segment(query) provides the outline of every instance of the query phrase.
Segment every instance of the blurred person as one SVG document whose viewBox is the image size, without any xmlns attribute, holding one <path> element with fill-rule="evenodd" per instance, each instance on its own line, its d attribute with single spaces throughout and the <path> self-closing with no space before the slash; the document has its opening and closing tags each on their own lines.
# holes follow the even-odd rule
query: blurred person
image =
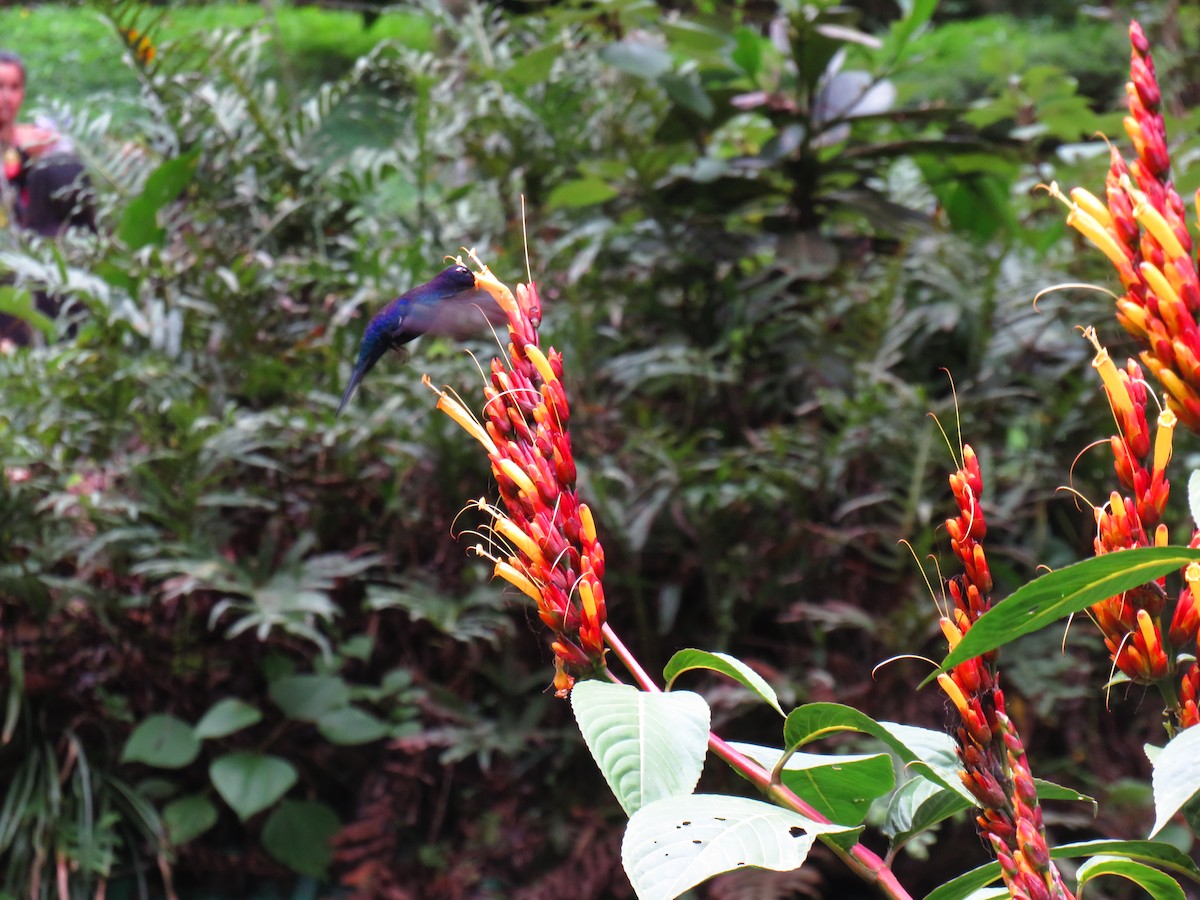
<svg viewBox="0 0 1200 900">
<path fill-rule="evenodd" d="M 87 175 L 74 153 L 73 145 L 44 118 L 31 125 L 17 121 L 25 97 L 26 69 L 18 54 L 0 50 L 0 227 L 17 226 L 45 237 L 55 237 L 71 225 L 94 230 L 94 218 Z M 22 345 L 30 342 L 31 331 L 26 322 L 0 314 L 0 337 Z M 53 298 L 39 293 L 36 304 L 43 313 L 52 316 L 58 312 L 58 302 Z"/>
</svg>

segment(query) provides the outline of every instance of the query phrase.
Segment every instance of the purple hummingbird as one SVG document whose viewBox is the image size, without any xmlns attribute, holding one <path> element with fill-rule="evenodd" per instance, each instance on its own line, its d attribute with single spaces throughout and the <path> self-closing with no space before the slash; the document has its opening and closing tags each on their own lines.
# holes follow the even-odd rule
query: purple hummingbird
<svg viewBox="0 0 1200 900">
<path fill-rule="evenodd" d="M 340 415 L 364 377 L 388 350 L 396 349 L 427 332 L 462 337 L 480 329 L 486 323 L 496 324 L 506 319 L 505 315 L 491 295 L 476 286 L 475 275 L 465 266 L 457 264 L 444 270 L 429 282 L 416 287 L 392 300 L 370 320 L 363 335 L 356 364 L 336 414 Z"/>
</svg>

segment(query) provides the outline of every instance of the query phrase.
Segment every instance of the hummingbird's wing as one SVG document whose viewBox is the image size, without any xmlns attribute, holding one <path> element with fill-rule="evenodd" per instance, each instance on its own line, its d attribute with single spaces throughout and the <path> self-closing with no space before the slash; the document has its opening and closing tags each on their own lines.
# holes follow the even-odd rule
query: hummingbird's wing
<svg viewBox="0 0 1200 900">
<path fill-rule="evenodd" d="M 479 333 L 486 333 L 489 324 L 497 325 L 506 321 L 507 317 L 491 295 L 479 289 L 462 292 L 451 297 L 433 302 L 418 301 L 413 303 L 403 322 L 403 332 L 413 337 L 427 333 L 451 337 L 460 340 Z"/>
</svg>

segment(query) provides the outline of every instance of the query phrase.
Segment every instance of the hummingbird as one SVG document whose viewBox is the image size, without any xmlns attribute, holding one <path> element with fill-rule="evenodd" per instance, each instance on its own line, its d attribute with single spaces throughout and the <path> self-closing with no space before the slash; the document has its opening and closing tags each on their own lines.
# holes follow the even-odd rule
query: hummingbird
<svg viewBox="0 0 1200 900">
<path fill-rule="evenodd" d="M 476 287 L 475 275 L 464 265 L 456 264 L 445 269 L 429 282 L 416 287 L 395 298 L 371 318 L 363 334 L 357 359 L 349 382 L 335 415 L 340 415 L 364 377 L 388 350 L 395 349 L 428 332 L 463 337 L 480 328 L 484 322 L 497 324 L 507 317 L 489 293 Z"/>
</svg>

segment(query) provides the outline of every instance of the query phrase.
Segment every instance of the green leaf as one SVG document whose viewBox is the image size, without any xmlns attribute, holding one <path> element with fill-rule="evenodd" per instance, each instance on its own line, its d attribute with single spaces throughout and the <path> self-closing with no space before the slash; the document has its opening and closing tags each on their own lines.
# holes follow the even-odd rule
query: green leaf
<svg viewBox="0 0 1200 900">
<path fill-rule="evenodd" d="M 781 775 L 784 785 L 811 805 L 824 816 L 841 825 L 855 826 L 863 822 L 873 801 L 892 790 L 896 782 L 891 757 L 886 754 L 837 756 L 817 754 L 794 753 L 787 761 Z M 732 747 L 757 762 L 769 771 L 773 771 L 783 755 L 783 750 L 757 745 L 731 742 Z"/>
<path fill-rule="evenodd" d="M 1156 866 L 1185 874 L 1194 880 L 1200 880 L 1200 867 L 1186 854 L 1174 846 L 1157 841 L 1093 840 L 1062 845 L 1051 848 L 1050 854 L 1053 859 L 1077 858 L 1098 855 L 1117 855 L 1128 858 L 1141 860 Z M 980 888 L 1000 878 L 1000 865 L 994 861 L 963 874 L 936 889 L 926 896 L 925 900 L 964 900 Z"/>
<path fill-rule="evenodd" d="M 549 208 L 578 208 L 602 203 L 616 196 L 619 192 L 604 180 L 595 176 L 590 175 L 560 183 L 550 193 L 546 201 Z"/>
<path fill-rule="evenodd" d="M 196 725 L 194 731 L 195 736 L 201 740 L 225 737 L 242 729 L 258 723 L 262 718 L 262 714 L 257 708 L 236 698 L 228 698 L 218 702 L 210 708 Z"/>
<path fill-rule="evenodd" d="M 645 805 L 664 798 L 689 795 L 698 781 L 707 750 L 710 716 L 709 708 L 700 696 L 691 692 L 648 693 L 629 686 L 586 681 L 576 685 L 571 693 L 572 708 L 584 739 L 610 787 L 627 814 L 631 815 Z"/>
<path fill-rule="evenodd" d="M 726 48 L 730 43 L 730 35 L 725 31 L 685 19 L 662 22 L 660 27 L 670 46 L 688 58 L 711 57 Z"/>
<path fill-rule="evenodd" d="M 891 53 L 898 58 L 907 54 L 909 40 L 925 28 L 938 4 L 938 0 L 900 0 L 900 7 L 904 14 L 892 24 L 886 44 Z"/>
<path fill-rule="evenodd" d="M 354 745 L 368 743 L 388 736 L 391 732 L 389 725 L 366 711 L 353 707 L 345 707 L 327 712 L 318 719 L 316 725 L 322 736 L 332 743 L 342 745 Z"/>
<path fill-rule="evenodd" d="M 3 726 L 0 732 L 0 746 L 6 746 L 11 741 L 17 725 L 25 696 L 25 677 L 22 653 L 16 646 L 10 646 L 7 653 L 9 685 L 7 691 Z"/>
<path fill-rule="evenodd" d="M 1151 835 L 1158 833 L 1177 812 L 1200 791 L 1200 728 L 1188 728 L 1176 735 L 1157 755 L 1153 761 L 1152 782 L 1156 817 Z"/>
<path fill-rule="evenodd" d="M 0 314 L 10 315 L 23 321 L 38 329 L 48 339 L 53 339 L 55 335 L 55 326 L 52 320 L 40 312 L 36 307 L 31 293 L 27 290 L 9 285 L 0 286 Z"/>
<path fill-rule="evenodd" d="M 936 888 L 925 896 L 924 900 L 965 900 L 988 885 L 1000 878 L 1001 872 L 998 862 L 993 861 L 978 867 L 954 878 Z"/>
<path fill-rule="evenodd" d="M 519 56 L 504 75 L 505 80 L 518 87 L 527 87 L 546 81 L 554 63 L 563 54 L 563 47 L 557 42 L 542 46 Z"/>
<path fill-rule="evenodd" d="M 179 846 L 187 843 L 205 832 L 215 824 L 218 818 L 218 811 L 214 804 L 203 794 L 193 794 L 174 800 L 163 808 L 163 819 L 166 825 L 170 842 L 174 846 Z"/>
<path fill-rule="evenodd" d="M 1080 562 L 1040 577 L 1022 587 L 977 620 L 938 669 L 925 680 L 924 684 L 963 661 L 980 655 L 1083 609 L 1134 588 L 1200 559 L 1200 551 L 1181 547 L 1151 547 L 1114 552 Z"/>
<path fill-rule="evenodd" d="M 760 675 L 743 662 L 732 656 L 726 654 L 693 649 L 684 649 L 675 653 L 664 669 L 664 677 L 669 691 L 679 675 L 686 671 L 698 669 L 707 669 L 718 672 L 734 679 L 752 691 L 783 715 L 776 692 Z"/>
<path fill-rule="evenodd" d="M 235 812 L 244 821 L 279 800 L 297 781 L 297 772 L 291 764 L 282 758 L 257 752 L 241 751 L 222 756 L 212 762 L 209 770 L 210 778 L 220 795 Z"/>
<path fill-rule="evenodd" d="M 784 732 L 785 744 L 790 749 L 833 734 L 850 731 L 868 734 L 879 739 L 899 756 L 901 760 L 915 772 L 961 795 L 973 803 L 973 798 L 963 785 L 957 774 L 959 766 L 955 745 L 951 737 L 941 732 L 893 723 L 879 723 L 854 708 L 835 703 L 813 703 L 794 709 L 787 717 Z"/>
<path fill-rule="evenodd" d="M 1052 858 L 1073 858 L 1097 855 L 1118 855 L 1147 862 L 1161 868 L 1166 868 L 1186 874 L 1194 880 L 1200 881 L 1200 867 L 1187 855 L 1172 845 L 1157 841 L 1143 840 L 1093 840 L 1062 845 L 1051 850 Z"/>
<path fill-rule="evenodd" d="M 1104 875 L 1112 875 L 1122 877 L 1139 885 L 1155 900 L 1186 900 L 1186 896 L 1179 884 L 1169 875 L 1144 864 L 1123 857 L 1107 856 L 1096 856 L 1081 865 L 1077 871 L 1077 876 L 1080 894 L 1088 881 Z"/>
<path fill-rule="evenodd" d="M 657 78 L 671 69 L 673 60 L 667 51 L 647 42 L 631 39 L 627 39 L 609 45 L 600 52 L 601 59 L 608 64 L 629 74 L 648 80 Z"/>
<path fill-rule="evenodd" d="M 149 175 L 141 192 L 126 208 L 117 230 L 117 237 L 131 250 L 136 250 L 151 244 L 162 245 L 165 238 L 165 231 L 159 221 L 159 213 L 162 208 L 179 197 L 192 180 L 198 162 L 200 147 L 188 154 L 163 162 Z"/>
<path fill-rule="evenodd" d="M 316 878 L 324 878 L 332 858 L 331 840 L 340 829 L 340 822 L 334 810 L 320 802 L 284 800 L 270 815 L 264 825 L 261 840 L 265 849 L 277 860 L 300 874 Z"/>
<path fill-rule="evenodd" d="M 640 900 L 669 900 L 716 874 L 749 866 L 779 871 L 791 871 L 802 866 L 818 834 L 847 831 L 840 826 L 818 823 L 791 811 L 761 801 L 726 795 L 692 795 L 662 799 L 643 807 L 631 816 L 621 847 L 625 870 Z"/>
<path fill-rule="evenodd" d="M 347 706 L 350 701 L 350 691 L 344 680 L 338 676 L 326 675 L 303 674 L 285 676 L 277 679 L 270 684 L 269 693 L 272 699 L 289 718 L 314 723 L 329 711 Z"/>
<path fill-rule="evenodd" d="M 1034 778 L 1038 798 L 1042 801 L 1049 800 L 1061 800 L 1091 803 L 1094 816 L 1098 809 L 1098 804 L 1095 798 L 1070 788 L 1039 778 Z"/>
<path fill-rule="evenodd" d="M 659 83 L 671 99 L 679 106 L 707 121 L 711 118 L 715 110 L 713 102 L 694 74 L 666 73 L 659 78 Z"/>
<path fill-rule="evenodd" d="M 149 717 L 136 727 L 126 742 L 121 758 L 122 762 L 139 762 L 156 767 L 172 769 L 185 767 L 196 759 L 201 746 L 192 729 L 188 724 L 169 714 L 157 714 Z"/>
</svg>

